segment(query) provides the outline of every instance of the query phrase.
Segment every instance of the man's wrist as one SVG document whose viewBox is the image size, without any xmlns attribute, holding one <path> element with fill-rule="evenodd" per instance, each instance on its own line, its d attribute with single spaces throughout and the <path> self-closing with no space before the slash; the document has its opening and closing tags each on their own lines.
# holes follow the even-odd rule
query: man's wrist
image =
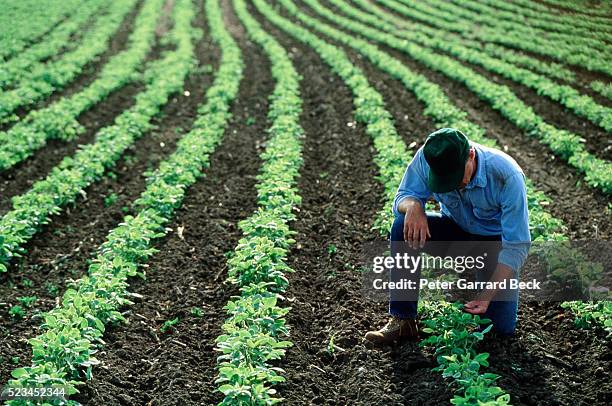
<svg viewBox="0 0 612 406">
<path fill-rule="evenodd" d="M 407 212 L 408 208 L 415 207 L 419 207 L 423 209 L 422 203 L 419 199 L 411 197 L 405 197 L 405 198 L 401 200 L 398 208 L 400 212 L 401 213 L 405 214 Z"/>
</svg>

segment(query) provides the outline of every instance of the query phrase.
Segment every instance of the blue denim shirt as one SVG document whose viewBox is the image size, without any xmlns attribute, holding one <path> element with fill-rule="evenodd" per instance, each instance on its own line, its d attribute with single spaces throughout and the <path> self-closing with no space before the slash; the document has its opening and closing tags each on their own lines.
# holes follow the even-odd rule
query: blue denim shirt
<svg viewBox="0 0 612 406">
<path fill-rule="evenodd" d="M 440 203 L 442 214 L 450 217 L 464 230 L 473 234 L 490 236 L 495 235 L 502 235 L 502 248 L 497 261 L 512 268 L 516 273 L 525 261 L 529 248 L 530 237 L 525 179 L 523 171 L 511 157 L 501 151 L 471 142 L 477 153 L 477 167 L 475 175 L 467 186 L 461 190 L 456 190 L 446 193 L 433 193 L 429 191 L 427 184 L 429 173 L 429 166 L 424 157 L 422 146 L 417 152 L 406 170 L 396 195 L 393 207 L 394 214 L 399 216 L 398 205 L 402 200 L 409 197 L 420 200 L 424 208 L 426 202 L 431 196 Z"/>
</svg>

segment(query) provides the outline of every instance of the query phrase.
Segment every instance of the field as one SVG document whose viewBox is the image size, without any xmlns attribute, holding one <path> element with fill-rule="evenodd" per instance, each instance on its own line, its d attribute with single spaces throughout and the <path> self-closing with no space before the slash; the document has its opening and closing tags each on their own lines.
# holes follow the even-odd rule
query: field
<svg viewBox="0 0 612 406">
<path fill-rule="evenodd" d="M 475 142 L 503 150 L 515 158 L 527 177 L 530 230 L 533 241 L 554 242 L 556 249 L 538 254 L 554 283 L 592 285 L 609 300 L 610 237 L 612 229 L 612 6 L 605 1 L 583 0 L 250 0 L 5 0 L 0 19 L 0 389 L 56 387 L 70 396 L 34 400 L 32 392 L 6 404 L 161 405 L 350 405 L 609 405 L 612 401 L 612 301 L 520 302 L 517 334 L 510 338 L 479 332 L 480 318 L 463 312 L 459 303 L 427 301 L 421 308 L 422 341 L 375 349 L 363 340 L 364 333 L 385 323 L 387 304 L 364 298 L 361 260 L 365 244 L 384 240 L 392 222 L 392 201 L 407 164 L 430 132 L 442 127 L 457 127 Z M 576 248 L 572 240 L 591 241 L 596 248 Z"/>
</svg>

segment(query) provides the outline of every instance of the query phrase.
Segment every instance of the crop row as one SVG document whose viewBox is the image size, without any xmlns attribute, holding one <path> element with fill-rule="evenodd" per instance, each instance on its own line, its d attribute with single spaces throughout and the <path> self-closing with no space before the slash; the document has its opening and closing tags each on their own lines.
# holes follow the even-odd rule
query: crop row
<svg viewBox="0 0 612 406">
<path fill-rule="evenodd" d="M 208 101 L 199 111 L 192 130 L 179 141 L 176 151 L 162 163 L 147 181 L 148 187 L 133 204 L 138 213 L 134 216 L 126 216 L 121 224 L 110 232 L 88 270 L 88 275 L 76 282 L 76 288 L 67 290 L 59 306 L 44 315 L 43 333 L 29 340 L 33 353 L 32 366 L 14 370 L 9 384 L 17 386 L 40 385 L 67 386 L 70 394 L 75 393 L 82 380 L 91 378 L 92 367 L 99 362 L 94 355 L 103 344 L 102 337 L 106 324 L 122 322 L 125 318 L 119 311 L 122 307 L 131 304 L 132 295 L 128 290 L 127 278 L 144 274 L 139 268 L 157 251 L 152 246 L 152 241 L 165 235 L 168 230 L 165 226 L 181 203 L 187 190 L 202 174 L 202 170 L 208 165 L 209 157 L 222 138 L 229 115 L 228 106 L 235 96 L 242 71 L 239 50 L 226 48 L 226 42 L 220 42 L 220 33 L 212 28 L 220 26 L 220 22 L 211 21 L 212 36 L 222 47 L 222 65 L 213 85 L 207 92 Z M 167 55 L 157 71 L 160 82 L 173 81 L 179 89 L 192 65 L 193 48 L 191 27 L 194 11 L 190 0 L 176 0 L 174 12 L 174 27 L 170 36 L 178 48 Z M 216 4 L 215 0 L 207 0 L 207 15 L 212 18 Z M 9 405 L 21 405 L 19 401 L 11 401 Z"/>
<path fill-rule="evenodd" d="M 500 45 L 489 43 L 484 44 L 479 41 L 468 39 L 450 31 L 446 31 L 440 28 L 433 28 L 428 25 L 399 18 L 392 14 L 384 10 L 373 3 L 366 0 L 354 0 L 352 1 L 369 13 L 376 15 L 385 20 L 392 21 L 394 25 L 406 31 L 412 31 L 434 37 L 440 37 L 440 33 L 443 32 L 445 37 L 472 49 L 483 52 L 490 56 L 518 66 L 527 68 L 554 78 L 570 82 L 575 82 L 576 78 L 573 72 L 565 68 L 561 64 L 555 63 L 547 63 Z"/>
<path fill-rule="evenodd" d="M 506 32 L 511 31 L 522 38 L 529 39 L 535 38 L 543 46 L 554 46 L 557 44 L 569 44 L 579 47 L 589 48 L 589 52 L 596 50 L 605 54 L 607 50 L 606 39 L 600 39 L 592 38 L 584 34 L 584 31 L 578 28 L 570 28 L 574 33 L 570 34 L 538 29 L 525 24 L 517 24 L 513 22 L 509 22 L 496 18 L 487 12 L 476 12 L 469 10 L 463 6 L 458 6 L 450 2 L 445 2 L 441 0 L 431 0 L 427 2 L 438 12 L 440 17 L 452 23 L 461 22 L 465 22 L 472 25 L 472 30 L 476 26 L 483 25 L 497 32 Z M 404 0 L 405 3 L 411 0 Z"/>
<path fill-rule="evenodd" d="M 222 325 L 222 335 L 218 336 L 216 350 L 222 354 L 217 358 L 218 368 L 218 390 L 224 394 L 223 405 L 272 404 L 278 401 L 273 385 L 284 380 L 281 370 L 270 363 L 281 358 L 291 343 L 283 339 L 288 333 L 284 317 L 290 309 L 280 307 L 278 302 L 289 284 L 285 274 L 293 271 L 286 263 L 288 249 L 294 242 L 288 223 L 295 219 L 295 209 L 301 201 L 296 185 L 302 163 L 302 151 L 301 140 L 304 132 L 299 123 L 302 106 L 299 90 L 300 78 L 286 52 L 249 14 L 243 0 L 234 0 L 234 7 L 251 40 L 263 48 L 271 64 L 271 72 L 276 84 L 272 94 L 268 118 L 271 124 L 265 149 L 261 155 L 263 165 L 257 177 L 258 181 L 256 185 L 258 208 L 250 217 L 238 224 L 243 234 L 228 262 L 228 282 L 240 288 L 240 296 L 232 298 L 225 307 L 229 316 Z"/>
<path fill-rule="evenodd" d="M 581 52 L 586 56 L 607 60 L 609 57 L 607 53 L 606 42 L 577 35 L 570 35 L 553 32 L 547 32 L 523 25 L 518 25 L 505 22 L 489 21 L 479 14 L 440 0 L 433 0 L 425 4 L 418 3 L 411 0 L 393 0 L 420 11 L 441 21 L 452 24 L 448 29 L 467 33 L 469 37 L 482 30 L 481 34 L 494 35 L 497 39 L 503 34 L 509 34 L 517 40 L 532 41 L 534 45 L 544 49 L 558 47 L 564 47 L 575 52 Z"/>
<path fill-rule="evenodd" d="M 594 81 L 589 84 L 592 89 L 608 99 L 612 100 L 612 83 L 608 83 L 606 84 L 600 81 Z"/>
<path fill-rule="evenodd" d="M 538 94 L 546 96 L 552 100 L 560 103 L 580 116 L 584 117 L 608 131 L 612 133 L 612 110 L 595 102 L 591 97 L 581 94 L 570 86 L 560 85 L 545 77 L 502 61 L 497 58 L 491 57 L 482 52 L 465 47 L 459 41 L 455 41 L 443 34 L 425 35 L 409 30 L 398 30 L 388 23 L 393 22 L 391 15 L 383 21 L 381 14 L 373 15 L 360 11 L 342 0 L 331 0 L 334 4 L 346 14 L 359 20 L 371 26 L 408 40 L 413 41 L 428 48 L 444 51 L 460 60 L 479 65 L 492 72 L 496 73 L 513 81 L 536 90 Z"/>
<path fill-rule="evenodd" d="M 491 147 L 498 147 L 494 141 L 486 138 L 484 129 L 469 121 L 466 114 L 453 105 L 439 86 L 428 81 L 424 76 L 415 74 L 398 60 L 381 51 L 375 46 L 338 30 L 302 13 L 296 7 L 290 7 L 289 11 L 306 24 L 352 48 L 369 59 L 375 66 L 402 82 L 426 106 L 424 113 L 432 118 L 439 127 L 451 127 L 460 129 L 470 136 L 472 140 Z M 565 227 L 560 219 L 555 218 L 543 208 L 552 203 L 542 192 L 535 189 L 532 183 L 528 179 L 527 184 L 528 205 L 530 216 L 530 231 L 532 240 L 540 242 L 545 241 L 557 241 L 557 243 L 545 245 L 538 253 L 546 263 L 550 273 L 554 278 L 563 282 L 571 282 L 581 286 L 590 286 L 591 283 L 596 282 L 604 275 L 601 264 L 590 262 L 580 251 L 560 242 L 568 239 L 563 233 Z M 389 222 L 380 231 L 386 231 L 392 226 Z"/>
<path fill-rule="evenodd" d="M 0 64 L 0 88 L 5 88 L 20 80 L 24 75 L 35 70 L 39 70 L 44 69 L 44 64 L 38 62 L 57 55 L 70 44 L 73 35 L 80 29 L 85 30 L 86 28 L 85 23 L 93 16 L 102 11 L 110 3 L 106 0 L 94 0 L 85 7 L 78 7 L 74 15 L 59 25 L 39 42 L 33 45 L 8 61 Z"/>
<path fill-rule="evenodd" d="M 496 84 L 449 57 L 434 53 L 412 42 L 402 39 L 333 13 L 319 4 L 316 0 L 305 0 L 316 12 L 325 16 L 339 25 L 371 40 L 378 42 L 405 53 L 414 60 L 421 63 L 425 66 L 465 85 L 480 98 L 488 102 L 493 108 L 501 113 L 511 122 L 528 134 L 537 138 L 544 144 L 549 146 L 552 151 L 580 171 L 584 173 L 587 183 L 594 187 L 601 189 L 606 195 L 612 193 L 612 171 L 609 162 L 598 158 L 586 151 L 582 139 L 578 136 L 567 131 L 558 129 L 547 123 L 513 93 L 508 87 Z"/>
<path fill-rule="evenodd" d="M 405 160 L 411 157 L 394 126 L 390 114 L 385 108 L 382 96 L 371 86 L 361 70 L 352 64 L 344 51 L 320 39 L 309 31 L 280 16 L 262 0 L 255 0 L 254 4 L 270 21 L 295 38 L 313 48 L 330 67 L 332 71 L 339 75 L 352 92 L 355 109 L 355 119 L 366 126 L 366 132 L 373 138 L 375 146 L 379 144 L 392 147 L 389 153 L 402 152 L 401 156 L 388 155 L 379 150 L 375 159 L 380 168 L 387 167 L 380 179 L 385 187 L 385 195 L 396 187 L 403 173 Z M 477 360 L 478 369 L 470 364 L 472 374 L 465 373 L 458 375 L 457 383 L 466 397 L 471 396 L 475 389 L 474 385 L 479 385 L 478 399 L 482 401 L 498 401 L 498 404 L 503 404 L 508 395 L 504 395 L 502 389 L 493 385 L 498 376 L 491 374 L 480 374 L 478 368 L 486 363 L 487 354 L 478 354 L 470 347 L 462 347 L 460 342 L 456 342 L 458 352 L 462 348 Z M 479 340 L 488 330 L 475 335 L 467 331 L 475 322 L 478 326 L 485 321 L 468 314 L 461 315 L 459 310 L 449 312 L 443 311 L 446 307 L 439 310 L 449 317 L 456 313 L 460 313 L 463 323 L 462 333 Z M 304 22 L 310 17 L 300 14 L 293 2 L 281 0 L 282 5 Z M 438 359 L 446 368 L 453 367 L 460 368 L 461 363 L 440 355 Z M 391 212 L 387 196 L 384 197 L 386 211 Z M 473 344 L 471 340 L 467 339 L 463 342 Z M 459 324 L 456 329 L 462 329 Z"/>
<path fill-rule="evenodd" d="M 170 95 L 180 90 L 185 76 L 194 66 L 193 52 L 183 42 L 182 31 L 176 31 L 172 37 L 180 46 L 176 52 L 167 53 L 165 57 L 152 63 L 144 75 L 149 82 L 144 91 L 135 96 L 135 104 L 116 118 L 115 123 L 100 130 L 97 135 L 94 143 L 85 145 L 75 153 L 73 157 L 67 157 L 44 179 L 36 182 L 30 190 L 24 194 L 13 198 L 13 207 L 0 221 L 0 272 L 7 270 L 6 265 L 14 256 L 19 255 L 24 251 L 23 245 L 36 233 L 41 226 L 49 222 L 51 215 L 59 213 L 64 205 L 74 201 L 82 190 L 98 180 L 108 168 L 112 167 L 128 147 L 138 138 L 152 128 L 151 120 L 167 102 Z M 191 35 L 197 35 L 202 33 L 190 29 Z"/>
<path fill-rule="evenodd" d="M 608 337 L 612 337 L 612 301 L 603 301 L 591 302 L 573 301 L 569 302 L 565 302 L 561 304 L 562 307 L 570 309 L 576 316 L 575 323 L 579 328 L 603 327 L 608 332 Z"/>
<path fill-rule="evenodd" d="M 551 10 L 532 1 L 524 0 L 522 5 L 520 0 L 509 2 L 502 0 L 478 0 L 478 2 L 492 7 L 496 10 L 499 9 L 508 11 L 517 16 L 522 17 L 523 16 L 541 21 L 545 20 L 563 25 L 580 27 L 607 32 L 612 32 L 608 19 L 602 19 L 595 17 L 584 18 L 582 15 L 567 15 L 555 13 Z M 540 9 L 536 9 L 530 8 L 533 4 Z"/>
<path fill-rule="evenodd" d="M 83 2 L 83 0 L 68 0 L 60 2 L 53 0 L 19 0 L 17 1 L 3 2 L 0 17 L 0 61 L 7 60 L 11 57 L 17 54 L 31 44 L 42 37 L 49 31 L 49 27 L 52 27 L 57 24 L 62 20 L 70 16 Z"/>
<path fill-rule="evenodd" d="M 46 65 L 42 69 L 36 70 L 26 75 L 17 83 L 16 88 L 0 94 L 0 124 L 18 120 L 18 116 L 14 113 L 17 108 L 29 106 L 67 85 L 82 72 L 84 66 L 91 62 L 108 48 L 109 40 L 118 29 L 125 17 L 135 4 L 136 0 L 113 1 L 108 13 L 99 18 L 91 29 L 85 33 L 79 46 L 73 50 L 64 54 L 61 58 Z"/>
<path fill-rule="evenodd" d="M 155 27 L 161 11 L 163 0 L 146 0 L 134 22 L 134 30 L 130 35 L 127 48 L 109 59 L 108 63 L 104 65 L 97 78 L 87 87 L 67 98 L 63 98 L 45 108 L 31 112 L 6 132 L 0 132 L 0 171 L 7 169 L 31 156 L 36 150 L 44 146 L 48 140 L 53 138 L 65 140 L 73 139 L 86 130 L 76 119 L 79 115 L 107 97 L 110 93 L 141 77 L 137 72 L 152 48 L 155 38 Z"/>
<path fill-rule="evenodd" d="M 589 70 L 612 74 L 611 66 L 599 52 L 593 52 L 591 56 L 584 54 L 585 50 L 573 45 L 556 43 L 553 47 L 549 44 L 543 44 L 535 38 L 526 39 L 518 34 L 511 31 L 499 32 L 490 29 L 474 30 L 467 24 L 451 24 L 437 19 L 437 13 L 424 3 L 420 2 L 411 3 L 412 8 L 393 0 L 378 0 L 384 6 L 402 15 L 422 22 L 443 30 L 455 31 L 468 39 L 476 39 L 488 43 L 495 43 L 548 56 L 560 62 L 581 66 Z M 423 13 L 421 9 L 427 10 L 430 14 Z"/>
<path fill-rule="evenodd" d="M 549 10 L 553 6 L 557 6 L 562 8 L 571 10 L 578 13 L 582 13 L 579 15 L 584 17 L 585 13 L 588 18 L 592 18 L 593 15 L 602 17 L 602 21 L 608 21 L 609 24 L 610 13 L 612 12 L 609 4 L 605 2 L 601 2 L 601 8 L 585 7 L 583 3 L 573 1 L 563 0 L 545 0 L 544 3 L 549 3 Z M 525 4 L 527 0 L 522 0 L 516 3 Z M 538 7 L 538 9 L 543 9 L 540 7 Z"/>
<path fill-rule="evenodd" d="M 556 21 L 549 18 L 542 17 L 542 13 L 538 13 L 537 16 L 526 17 L 520 14 L 524 9 L 520 9 L 518 15 L 516 10 L 512 12 L 501 10 L 479 2 L 474 1 L 470 2 L 462 2 L 458 0 L 449 0 L 458 6 L 464 7 L 489 19 L 495 21 L 503 21 L 511 25 L 504 25 L 508 28 L 522 26 L 526 25 L 532 27 L 540 29 L 547 32 L 554 31 L 572 35 L 580 35 L 586 37 L 592 37 L 604 40 L 608 40 L 612 39 L 612 34 L 604 32 L 607 27 L 596 24 L 586 19 L 577 20 L 577 19 L 570 20 L 566 19 L 562 22 Z"/>
<path fill-rule="evenodd" d="M 456 109 L 438 86 L 429 82 L 422 76 L 414 74 L 398 61 L 383 53 L 368 43 L 347 35 L 301 13 L 287 2 L 283 1 L 285 6 L 304 23 L 347 45 L 351 46 L 368 58 L 378 67 L 400 80 L 426 105 L 425 114 L 430 115 L 440 127 L 455 127 L 466 131 L 473 140 L 492 147 L 496 146 L 494 142 L 484 137 L 484 130 L 467 120 L 465 113 Z M 582 253 L 568 245 L 557 243 L 538 253 L 545 262 L 552 275 L 564 282 L 571 281 L 583 287 L 599 280 L 603 273 L 601 265 L 589 261 Z M 530 229 L 534 241 L 559 241 L 567 239 L 562 233 L 564 229 L 562 222 L 545 211 L 543 206 L 552 203 L 542 192 L 534 190 L 533 185 L 528 181 L 528 200 L 530 215 Z M 465 317 L 459 314 L 456 306 L 449 306 L 445 308 L 451 321 Z M 470 358 L 453 358 L 467 369 L 466 373 L 472 374 Z M 450 335 L 465 338 L 466 333 L 455 332 Z M 428 328 L 439 326 L 435 320 Z M 610 319 L 610 314 L 599 319 Z M 470 340 L 480 339 L 480 334 Z M 448 332 L 440 335 L 448 338 Z M 479 324 L 483 320 L 471 322 Z M 445 363 L 449 359 L 441 358 Z M 455 366 L 446 372 L 454 370 Z"/>
</svg>

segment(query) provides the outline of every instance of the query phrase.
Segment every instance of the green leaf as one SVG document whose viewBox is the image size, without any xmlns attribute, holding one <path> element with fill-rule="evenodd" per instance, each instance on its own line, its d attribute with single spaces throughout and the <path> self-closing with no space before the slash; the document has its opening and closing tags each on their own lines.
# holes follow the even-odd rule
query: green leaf
<svg viewBox="0 0 612 406">
<path fill-rule="evenodd" d="M 11 372 L 12 377 L 16 379 L 18 379 L 24 376 L 28 375 L 28 371 L 24 368 L 17 368 Z"/>
</svg>

